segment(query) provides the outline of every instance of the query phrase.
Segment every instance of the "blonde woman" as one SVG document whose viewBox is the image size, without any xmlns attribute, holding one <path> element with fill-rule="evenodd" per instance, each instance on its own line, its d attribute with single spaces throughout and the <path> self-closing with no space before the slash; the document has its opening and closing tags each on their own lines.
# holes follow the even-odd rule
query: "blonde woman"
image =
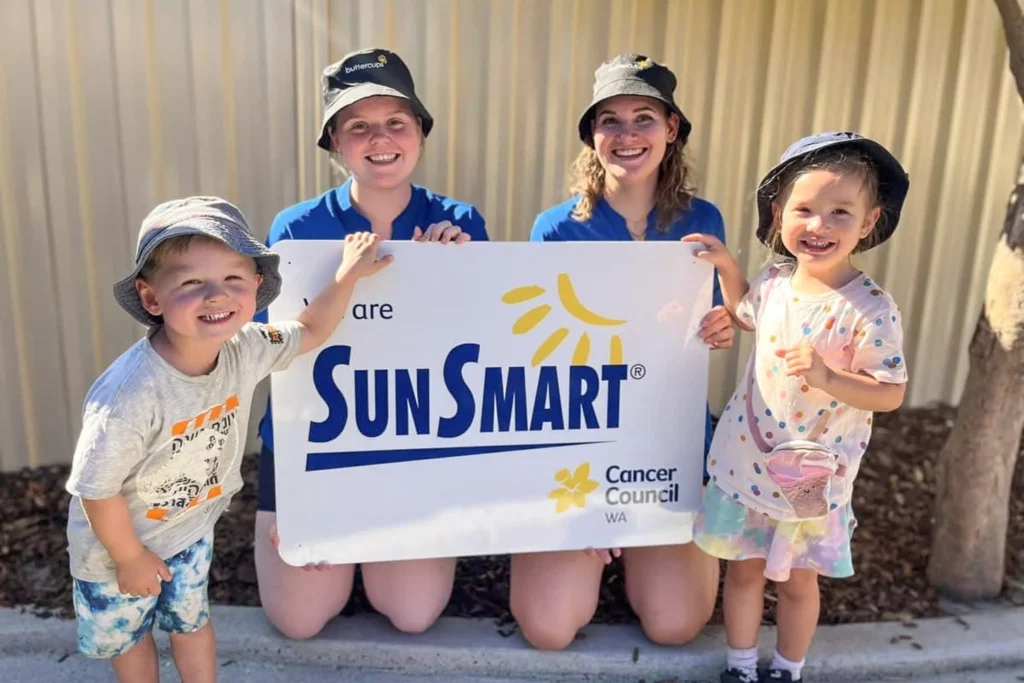
<svg viewBox="0 0 1024 683">
<path fill-rule="evenodd" d="M 711 234 L 724 241 L 724 223 L 716 206 L 693 195 L 692 176 L 683 152 L 692 126 L 673 99 L 677 79 L 669 69 L 641 55 L 626 54 L 604 63 L 596 71 L 592 102 L 579 120 L 579 135 L 584 146 L 573 166 L 572 198 L 539 214 L 531 234 L 531 241 L 678 241 L 690 234 Z M 718 560 L 703 553 L 694 543 L 670 546 L 522 554 L 511 557 L 510 607 L 526 640 L 539 649 L 563 649 L 572 642 L 578 630 L 590 622 L 596 610 L 603 567 L 615 557 L 623 558 L 627 597 L 649 639 L 660 644 L 681 644 L 693 639 L 710 618 L 716 601 L 719 573 Z M 734 333 L 730 315 L 723 305 L 716 275 L 713 308 L 703 321 L 701 337 L 713 350 L 731 347 Z M 711 435 L 710 413 L 703 438 L 706 454 Z"/>
</svg>

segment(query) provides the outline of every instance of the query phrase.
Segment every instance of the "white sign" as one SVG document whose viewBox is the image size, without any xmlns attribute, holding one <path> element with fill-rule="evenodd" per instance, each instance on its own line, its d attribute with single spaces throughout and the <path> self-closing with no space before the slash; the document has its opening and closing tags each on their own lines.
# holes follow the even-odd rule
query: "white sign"
<svg viewBox="0 0 1024 683">
<path fill-rule="evenodd" d="M 712 302 L 712 266 L 692 258 L 693 245 L 678 243 L 483 243 L 458 246 L 385 241 L 380 251 L 396 256 L 393 265 L 358 284 L 347 315 L 329 341 L 272 378 L 277 510 L 281 555 L 288 564 L 338 563 L 689 542 L 702 483 L 708 350 L 696 333 Z M 270 320 L 293 319 L 335 274 L 344 244 L 336 241 L 286 241 L 277 245 L 285 287 L 270 309 Z"/>
</svg>

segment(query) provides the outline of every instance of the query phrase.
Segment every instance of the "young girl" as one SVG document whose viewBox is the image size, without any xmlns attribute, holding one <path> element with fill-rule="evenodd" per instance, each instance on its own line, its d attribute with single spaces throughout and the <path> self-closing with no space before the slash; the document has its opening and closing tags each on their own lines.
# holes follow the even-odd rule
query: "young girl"
<svg viewBox="0 0 1024 683">
<path fill-rule="evenodd" d="M 725 239 L 723 220 L 715 205 L 693 196 L 692 173 L 683 155 L 691 125 L 673 99 L 677 79 L 669 69 L 640 55 L 620 55 L 597 68 L 592 102 L 579 120 L 579 134 L 584 146 L 574 165 L 573 198 L 538 215 L 530 238 L 534 241 L 677 241 L 690 233 L 706 233 Z M 682 644 L 692 639 L 712 616 L 718 585 L 718 562 L 690 543 L 680 545 L 606 550 L 520 554 L 511 558 L 510 607 L 526 640 L 541 649 L 562 649 L 572 642 L 578 630 L 590 621 L 596 610 L 604 564 L 621 555 L 624 561 L 627 596 L 649 639 L 660 644 Z M 712 348 L 730 348 L 734 333 L 729 313 L 721 305 L 721 294 L 715 282 L 715 308 L 704 318 L 701 336 Z M 704 438 L 706 451 L 711 436 L 710 415 Z"/>
<path fill-rule="evenodd" d="M 475 207 L 443 197 L 409 182 L 434 121 L 416 95 L 411 73 L 397 54 L 378 48 L 351 53 L 323 71 L 323 122 L 318 143 L 351 177 L 339 187 L 280 212 L 269 231 L 268 246 L 285 239 L 343 239 L 354 232 L 371 231 L 386 239 L 456 243 L 487 239 L 484 220 Z M 317 566 L 315 571 L 286 565 L 277 552 L 274 449 L 271 417 L 269 407 L 259 430 L 264 443 L 260 461 L 259 503 L 255 526 L 255 562 L 262 606 L 270 621 L 289 638 L 314 637 L 347 604 L 353 584 L 354 565 Z M 433 624 L 449 600 L 454 580 L 455 557 L 365 564 L 361 567 L 363 580 L 369 602 L 403 632 L 422 632 Z"/>
<path fill-rule="evenodd" d="M 850 541 L 856 522 L 851 508 L 852 486 L 869 439 L 874 411 L 893 411 L 902 404 L 907 376 L 903 359 L 900 315 L 892 298 L 851 262 L 850 255 L 882 244 L 895 231 L 910 180 L 898 161 L 883 147 L 854 133 L 826 133 L 802 139 L 790 147 L 758 188 L 759 237 L 779 258 L 748 284 L 725 246 L 712 235 L 693 235 L 686 240 L 704 243 L 696 254 L 714 264 L 720 274 L 725 304 L 739 324 L 756 335 L 746 374 L 726 408 L 715 433 L 709 457 L 712 484 L 707 487 L 695 528 L 695 542 L 708 553 L 729 561 L 723 595 L 729 661 L 721 682 L 798 681 L 819 617 L 818 574 L 839 578 L 853 575 Z M 756 637 L 762 619 L 765 578 L 776 581 L 778 641 L 771 665 L 758 677 Z"/>
</svg>

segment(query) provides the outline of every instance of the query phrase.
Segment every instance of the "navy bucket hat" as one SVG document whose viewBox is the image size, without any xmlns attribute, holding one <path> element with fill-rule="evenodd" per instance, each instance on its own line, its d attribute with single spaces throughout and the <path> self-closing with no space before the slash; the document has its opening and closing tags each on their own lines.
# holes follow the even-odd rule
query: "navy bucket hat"
<svg viewBox="0 0 1024 683">
<path fill-rule="evenodd" d="M 896 229 L 909 188 L 909 176 L 897 159 L 883 146 L 854 132 L 843 131 L 821 133 L 802 138 L 791 145 L 784 153 L 779 163 L 768 172 L 759 185 L 757 193 L 759 220 L 757 235 L 762 243 L 768 244 L 773 222 L 772 205 L 781 190 L 780 182 L 791 169 L 806 162 L 813 162 L 814 157 L 824 152 L 843 148 L 861 152 L 873 162 L 877 171 L 879 184 L 879 198 L 884 220 L 880 220 L 875 229 L 877 236 L 876 246 L 886 241 Z M 785 253 L 785 248 L 778 244 L 777 249 Z"/>
<path fill-rule="evenodd" d="M 595 116 L 597 106 L 601 101 L 616 96 L 628 95 L 650 97 L 661 101 L 674 113 L 679 117 L 679 138 L 686 141 L 692 128 L 691 124 L 673 99 L 677 79 L 671 70 L 643 55 L 631 54 L 623 54 L 604 62 L 596 69 L 591 102 L 581 116 L 578 123 L 578 130 L 581 141 L 592 147 L 593 143 L 592 122 Z"/>
<path fill-rule="evenodd" d="M 414 114 L 420 118 L 423 136 L 427 137 L 433 125 L 433 119 L 415 93 L 415 86 L 411 73 L 406 65 L 396 53 L 383 49 L 368 49 L 350 53 L 337 62 L 325 68 L 321 76 L 323 108 L 323 113 L 318 146 L 327 151 L 331 151 L 328 126 L 332 118 L 342 109 L 366 98 L 377 96 L 389 96 L 407 100 Z"/>
</svg>

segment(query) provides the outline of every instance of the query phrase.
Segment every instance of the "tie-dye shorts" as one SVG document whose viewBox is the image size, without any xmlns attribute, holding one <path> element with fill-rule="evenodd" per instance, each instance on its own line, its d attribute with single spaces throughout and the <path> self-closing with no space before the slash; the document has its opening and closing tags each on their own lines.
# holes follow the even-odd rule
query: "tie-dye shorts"
<svg viewBox="0 0 1024 683">
<path fill-rule="evenodd" d="M 850 541 L 857 523 L 850 504 L 833 511 L 824 518 L 797 522 L 780 522 L 734 501 L 715 484 L 711 483 L 706 486 L 699 513 L 694 524 L 694 542 L 709 555 L 730 561 L 744 560 L 757 558 L 766 560 L 764 576 L 772 581 L 784 582 L 789 579 L 791 569 L 811 569 L 822 575 L 835 578 L 846 578 L 854 574 Z"/>
<path fill-rule="evenodd" d="M 213 551 L 213 531 L 207 536 L 165 561 L 172 575 L 171 582 L 161 582 L 161 592 L 158 596 L 137 597 L 121 594 L 116 580 L 101 582 L 91 582 L 74 579 L 73 599 L 78 625 L 78 648 L 81 653 L 90 658 L 111 658 L 121 654 L 140 642 L 150 633 L 154 625 L 166 632 L 174 634 L 189 633 L 202 628 L 209 620 L 208 577 Z"/>
</svg>

